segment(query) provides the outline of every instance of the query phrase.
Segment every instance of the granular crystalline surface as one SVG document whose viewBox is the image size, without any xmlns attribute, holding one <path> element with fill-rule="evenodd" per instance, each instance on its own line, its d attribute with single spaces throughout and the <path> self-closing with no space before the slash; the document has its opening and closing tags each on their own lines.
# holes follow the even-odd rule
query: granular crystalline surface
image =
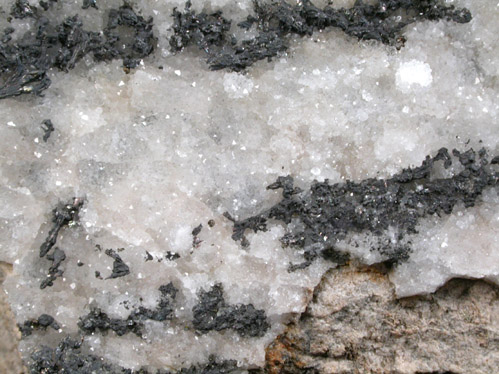
<svg viewBox="0 0 499 374">
<path fill-rule="evenodd" d="M 482 278 L 499 284 L 499 199 L 497 190 L 499 143 L 499 83 L 498 7 L 484 1 L 404 1 L 312 3 L 233 1 L 115 1 L 50 1 L 37 3 L 21 0 L 0 2 L 0 45 L 0 260 L 14 265 L 3 285 L 23 336 L 19 349 L 32 373 L 73 372 L 232 373 L 265 366 L 265 349 L 283 330 L 286 323 L 304 311 L 325 270 L 349 262 L 367 264 L 386 263 L 398 297 L 432 292 L 453 277 Z"/>
</svg>

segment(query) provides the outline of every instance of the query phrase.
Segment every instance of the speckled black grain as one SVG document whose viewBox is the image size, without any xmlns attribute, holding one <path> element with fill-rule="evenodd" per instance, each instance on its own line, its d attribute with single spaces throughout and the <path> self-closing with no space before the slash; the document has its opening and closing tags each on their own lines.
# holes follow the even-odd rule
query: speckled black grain
<svg viewBox="0 0 499 374">
<path fill-rule="evenodd" d="M 42 314 L 35 320 L 29 320 L 25 321 L 21 324 L 17 324 L 23 338 L 31 335 L 34 330 L 42 329 L 44 330 L 50 327 L 56 330 L 60 329 L 60 325 L 57 323 L 53 317 L 47 314 Z"/>
</svg>

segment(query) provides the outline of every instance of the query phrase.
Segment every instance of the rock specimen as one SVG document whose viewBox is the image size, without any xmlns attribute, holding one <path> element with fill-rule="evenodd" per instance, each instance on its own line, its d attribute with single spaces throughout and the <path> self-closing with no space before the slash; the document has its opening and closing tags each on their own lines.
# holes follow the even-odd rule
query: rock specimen
<svg viewBox="0 0 499 374">
<path fill-rule="evenodd" d="M 342 268 L 344 269 L 331 271 L 318 288 L 314 299 L 300 319 L 267 348 L 267 373 L 399 373 L 403 374 L 422 373 L 493 373 L 499 364 L 498 325 L 499 320 L 499 290 L 497 286 L 480 281 L 457 279 L 451 281 L 432 295 L 411 297 L 398 300 L 395 296 L 394 289 L 385 274 L 373 269 Z"/>
<path fill-rule="evenodd" d="M 484 2 L 384 1 L 367 4 L 349 1 L 326 4 L 215 0 L 186 3 L 179 1 L 34 2 L 1 1 L 0 106 L 0 260 L 14 266 L 3 285 L 17 322 L 26 331 L 18 349 L 32 372 L 175 373 L 245 372 L 266 367 L 265 349 L 305 310 L 326 270 L 351 263 L 385 265 L 397 297 L 433 292 L 453 277 L 464 277 L 499 282 L 499 198 L 497 193 L 499 114 L 498 8 Z M 454 370 L 443 364 L 430 370 Z"/>
<path fill-rule="evenodd" d="M 18 342 L 21 336 L 20 332 L 16 325 L 14 316 L 7 302 L 5 293 L 0 291 L 0 355 L 3 359 L 0 359 L 0 372 L 24 374 L 24 370 L 21 358 L 18 349 Z M 12 266 L 8 266 L 6 263 L 0 262 L 0 284 L 3 283 L 4 278 L 11 270 Z"/>
</svg>

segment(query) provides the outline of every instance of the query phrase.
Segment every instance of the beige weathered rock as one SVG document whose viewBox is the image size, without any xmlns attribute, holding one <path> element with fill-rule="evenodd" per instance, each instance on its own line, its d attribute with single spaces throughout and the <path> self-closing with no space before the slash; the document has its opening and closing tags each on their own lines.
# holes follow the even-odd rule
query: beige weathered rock
<svg viewBox="0 0 499 374">
<path fill-rule="evenodd" d="M 432 295 L 395 299 L 394 288 L 383 271 L 372 268 L 359 269 L 350 267 L 330 271 L 316 290 L 313 300 L 298 322 L 294 324 L 267 349 L 267 372 L 272 373 L 389 373 L 395 374 L 438 373 L 495 373 L 499 365 L 499 290 L 497 286 L 476 280 L 453 279 Z"/>
<path fill-rule="evenodd" d="M 26 373 L 25 369 L 22 364 L 21 358 L 17 348 L 18 341 L 20 337 L 20 334 L 16 327 L 14 317 L 9 307 L 4 293 L 0 291 L 0 373 L 22 374 Z M 11 270 L 12 266 L 4 262 L 0 262 L 0 287 L 7 273 Z"/>
</svg>

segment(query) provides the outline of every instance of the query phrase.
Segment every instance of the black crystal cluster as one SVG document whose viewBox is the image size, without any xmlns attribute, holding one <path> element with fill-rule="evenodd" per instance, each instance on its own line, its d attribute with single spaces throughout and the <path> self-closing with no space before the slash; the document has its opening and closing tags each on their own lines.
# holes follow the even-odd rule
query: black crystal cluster
<svg viewBox="0 0 499 374">
<path fill-rule="evenodd" d="M 337 28 L 349 35 L 362 40 L 374 40 L 399 47 L 404 43 L 403 30 L 407 25 L 418 21 L 442 19 L 465 24 L 471 20 L 471 13 L 465 8 L 457 9 L 453 6 L 443 5 L 436 0 L 384 0 L 372 5 L 359 0 L 349 9 L 336 9 L 328 5 L 322 9 L 317 7 L 309 0 L 305 0 L 294 5 L 280 0 L 265 2 L 254 1 L 254 14 L 238 24 L 241 29 L 255 29 L 256 35 L 249 39 L 237 40 L 231 32 L 232 20 L 224 18 L 221 11 L 209 13 L 203 12 L 198 13 L 191 9 L 191 2 L 187 2 L 183 11 L 173 10 L 173 33 L 169 41 L 172 51 L 178 52 L 193 43 L 206 52 L 208 64 L 212 70 L 226 69 L 240 71 L 263 59 L 270 59 L 288 50 L 290 35 L 304 36 L 311 35 L 314 31 L 329 28 Z M 125 71 L 136 67 L 141 59 L 153 53 L 156 41 L 153 31 L 153 19 L 140 16 L 127 1 L 117 9 L 109 9 L 107 23 L 103 30 L 91 31 L 86 30 L 78 15 L 68 17 L 60 24 L 52 20 L 45 14 L 57 1 L 41 2 L 39 8 L 30 4 L 28 0 L 16 0 L 11 10 L 11 18 L 30 19 L 33 24 L 29 31 L 19 39 L 13 40 L 14 27 L 6 27 L 0 40 L 0 99 L 31 93 L 38 95 L 50 86 L 49 72 L 53 69 L 68 71 L 74 68 L 77 62 L 87 55 L 92 55 L 95 61 L 109 61 L 122 58 Z M 96 2 L 84 0 L 83 9 L 97 8 Z"/>
<path fill-rule="evenodd" d="M 281 177 L 267 189 L 282 189 L 282 200 L 271 208 L 257 215 L 241 220 L 235 220 L 226 212 L 226 216 L 234 221 L 233 239 L 241 242 L 244 247 L 249 244 L 245 236 L 246 230 L 265 231 L 270 218 L 288 225 L 294 220 L 299 222 L 301 229 L 288 232 L 281 240 L 283 245 L 296 247 L 304 251 L 304 263 L 291 265 L 290 271 L 306 267 L 319 256 L 341 263 L 345 261 L 345 256 L 334 247 L 337 241 L 343 239 L 350 233 L 367 232 L 380 237 L 391 227 L 398 235 L 395 245 L 391 240 L 379 248 L 372 248 L 383 252 L 389 262 L 396 263 L 407 259 L 411 248 L 401 239 L 408 234 L 415 234 L 420 220 L 427 216 L 450 214 L 457 204 L 463 204 L 466 208 L 474 206 L 477 200 L 486 188 L 497 187 L 499 174 L 494 168 L 499 162 L 499 157 L 489 159 L 484 148 L 477 152 L 471 149 L 462 153 L 457 150 L 451 152 L 458 161 L 462 170 L 448 178 L 433 178 L 437 162 L 441 162 L 446 170 L 454 163 L 447 148 L 441 148 L 434 157 L 427 156 L 420 166 L 407 168 L 387 179 L 370 178 L 358 182 L 348 181 L 344 183 L 314 182 L 308 191 L 304 192 L 300 189 L 293 186 L 293 180 L 291 176 Z"/>
<path fill-rule="evenodd" d="M 436 0 L 392 0 L 380 1 L 373 5 L 357 0 L 352 8 L 347 9 L 343 8 L 337 9 L 329 5 L 321 9 L 317 7 L 309 0 L 300 1 L 294 5 L 282 0 L 266 2 L 254 1 L 254 14 L 247 17 L 245 21 L 238 23 L 238 27 L 248 30 L 254 28 L 257 36 L 239 42 L 230 32 L 232 21 L 223 17 L 220 11 L 209 14 L 205 12 L 197 13 L 191 9 L 191 4 L 188 0 L 183 13 L 175 9 L 173 13 L 174 23 L 173 28 L 174 34 L 170 39 L 170 44 L 173 51 L 179 51 L 193 43 L 208 54 L 207 62 L 212 70 L 228 69 L 235 71 L 243 70 L 260 60 L 270 59 L 287 50 L 289 46 L 289 35 L 304 36 L 311 35 L 315 31 L 331 28 L 337 28 L 349 35 L 361 40 L 375 40 L 382 43 L 401 47 L 404 41 L 402 31 L 408 25 L 417 21 L 442 19 L 465 24 L 471 20 L 471 13 L 465 8 L 457 9 L 453 6 L 442 5 Z"/>
<path fill-rule="evenodd" d="M 136 13 L 131 6 L 127 3 L 117 9 L 111 9 L 108 14 L 107 26 L 101 31 L 89 31 L 84 29 L 83 24 L 77 15 L 67 18 L 61 23 L 56 24 L 44 15 L 44 8 L 40 9 L 29 4 L 27 0 L 17 0 L 12 8 L 11 15 L 15 18 L 31 18 L 33 25 L 26 34 L 14 42 L 11 35 L 15 30 L 11 27 L 4 30 L 4 34 L 0 41 L 0 99 L 28 93 L 39 94 L 50 86 L 49 71 L 54 68 L 66 72 L 74 68 L 77 62 L 90 53 L 96 61 L 108 61 L 122 58 L 124 67 L 128 69 L 136 67 L 141 59 L 152 53 L 155 45 L 155 38 L 152 31 L 153 23 L 152 18 L 146 19 Z"/>
</svg>

